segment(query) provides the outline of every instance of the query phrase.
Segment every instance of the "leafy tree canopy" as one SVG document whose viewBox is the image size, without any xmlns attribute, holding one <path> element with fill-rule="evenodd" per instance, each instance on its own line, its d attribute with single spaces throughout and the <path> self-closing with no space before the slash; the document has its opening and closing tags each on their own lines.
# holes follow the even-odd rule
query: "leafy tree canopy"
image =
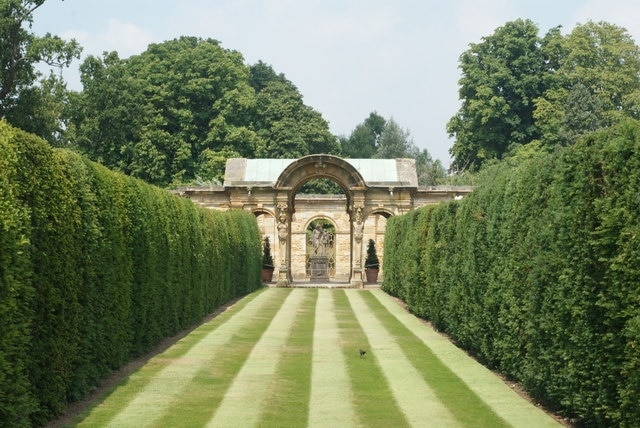
<svg viewBox="0 0 640 428">
<path fill-rule="evenodd" d="M 476 171 L 488 160 L 503 158 L 519 146 L 537 140 L 543 141 L 542 147 L 573 144 L 579 136 L 605 126 L 610 126 L 626 117 L 638 117 L 640 110 L 640 51 L 625 29 L 611 24 L 590 22 L 576 26 L 572 32 L 565 36 L 560 33 L 560 28 L 552 28 L 542 39 L 538 35 L 538 28 L 529 20 L 515 20 L 499 28 L 490 36 L 483 38 L 481 43 L 472 45 L 460 58 L 461 77 L 460 86 L 461 109 L 447 124 L 448 133 L 456 139 L 450 153 L 454 156 L 453 171 Z"/>
<path fill-rule="evenodd" d="M 536 102 L 535 117 L 543 139 L 547 145 L 567 145 L 575 143 L 578 137 L 602 127 L 609 127 L 627 117 L 640 118 L 640 50 L 625 29 L 605 22 L 595 23 L 589 22 L 583 25 L 577 25 L 571 33 L 557 41 L 559 55 L 556 56 L 554 72 L 546 91 Z"/>
<path fill-rule="evenodd" d="M 409 131 L 401 127 L 393 118 L 385 119 L 376 112 L 372 112 L 361 124 L 357 125 L 348 138 L 342 138 L 342 151 L 344 156 L 348 158 L 415 158 L 419 185 L 427 186 L 436 184 L 446 177 L 446 171 L 439 160 L 434 160 L 426 149 L 419 150 L 414 143 Z"/>
<path fill-rule="evenodd" d="M 447 124 L 448 133 L 456 139 L 450 153 L 454 156 L 454 170 L 476 170 L 488 159 L 501 158 L 512 144 L 524 144 L 537 137 L 537 132 L 533 119 L 534 100 L 542 94 L 547 65 L 544 59 L 541 47 L 542 41 L 538 36 L 538 28 L 532 21 L 519 19 L 508 23 L 498 29 L 490 36 L 483 38 L 481 43 L 471 44 L 470 48 L 460 56 L 460 67 L 462 74 L 459 93 L 462 103 L 460 110 Z"/>
<path fill-rule="evenodd" d="M 40 64 L 60 68 L 69 66 L 72 60 L 79 57 L 82 49 L 75 40 L 66 41 L 49 33 L 39 37 L 30 32 L 34 11 L 44 4 L 46 0 L 0 0 L 0 119 L 4 119 L 16 126 L 45 138 L 54 144 L 60 142 L 62 129 L 64 125 L 61 120 L 63 108 L 67 101 L 66 88 L 61 80 L 52 75 L 45 77 L 39 86 L 35 83 L 44 76 L 35 67 Z"/>
<path fill-rule="evenodd" d="M 375 156 L 378 148 L 379 141 L 386 124 L 386 120 L 376 112 L 372 112 L 364 122 L 356 126 L 348 138 L 342 140 L 342 153 L 344 157 L 351 158 L 371 158 Z"/>
<path fill-rule="evenodd" d="M 329 132 L 327 123 L 318 112 L 305 105 L 297 88 L 282 75 L 276 74 L 271 67 L 261 62 L 253 66 L 245 66 L 241 53 L 223 49 L 216 40 L 190 37 L 181 38 L 150 46 L 142 54 L 121 60 L 116 53 L 106 53 L 102 58 L 88 57 L 80 67 L 84 89 L 74 101 L 71 138 L 84 153 L 110 167 L 161 186 L 181 184 L 195 181 L 214 181 L 223 179 L 225 160 L 230 157 L 268 157 L 281 158 L 298 157 L 314 153 L 340 153 L 339 141 Z"/>
<path fill-rule="evenodd" d="M 373 157 L 389 159 L 396 158 L 414 158 L 418 155 L 418 150 L 413 141 L 408 130 L 403 128 L 391 117 L 386 123 L 381 133 L 376 152 Z"/>
</svg>

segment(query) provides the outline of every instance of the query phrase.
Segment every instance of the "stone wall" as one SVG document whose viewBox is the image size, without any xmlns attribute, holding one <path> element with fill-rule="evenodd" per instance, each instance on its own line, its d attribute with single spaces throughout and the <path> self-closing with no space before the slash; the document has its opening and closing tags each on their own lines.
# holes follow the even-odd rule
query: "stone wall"
<svg viewBox="0 0 640 428">
<path fill-rule="evenodd" d="M 312 221 L 321 218 L 331 221 L 335 227 L 334 245 L 335 249 L 335 273 L 329 280 L 337 282 L 349 282 L 351 271 L 351 241 L 350 218 L 346 210 L 347 206 L 346 196 L 320 195 L 297 195 L 296 200 L 296 212 L 292 215 L 291 230 L 291 273 L 294 281 L 309 281 L 305 268 L 307 249 L 307 244 L 306 230 Z M 370 238 L 375 240 L 378 255 L 382 262 L 384 254 L 383 240 L 386 224 L 386 218 L 380 215 L 375 214 L 366 218 L 363 234 L 363 250 L 361 255 L 363 266 L 366 253 L 366 244 Z M 275 218 L 269 214 L 257 215 L 258 225 L 263 236 L 269 236 L 273 255 L 276 263 L 276 271 L 274 277 L 277 277 L 281 257 L 277 243 L 276 225 Z"/>
<path fill-rule="evenodd" d="M 189 198 L 196 203 L 209 208 L 218 210 L 241 209 L 255 213 L 262 236 L 269 236 L 275 265 L 274 280 L 283 285 L 291 281 L 296 282 L 309 281 L 306 267 L 307 245 L 306 230 L 310 223 L 319 218 L 327 219 L 335 225 L 335 270 L 329 280 L 337 282 L 349 282 L 354 286 L 361 286 L 368 239 L 374 239 L 379 260 L 384 268 L 384 234 L 388 217 L 404 214 L 421 206 L 440 203 L 447 200 L 460 198 L 472 191 L 472 187 L 438 186 L 426 188 L 414 188 L 397 185 L 383 185 L 379 183 L 368 187 L 354 187 L 344 195 L 311 195 L 295 194 L 295 187 L 274 188 L 271 184 L 259 183 L 239 183 L 235 186 L 205 187 L 176 189 L 175 193 Z M 285 251 L 278 238 L 276 216 L 282 216 L 281 205 L 291 222 L 286 241 L 290 255 L 290 271 L 286 271 L 287 261 L 283 259 Z M 361 243 L 356 243 L 354 236 L 359 235 L 351 232 L 351 221 L 359 221 L 364 219 Z M 352 220 L 347 210 L 347 203 L 354 216 Z M 280 266 L 285 266 L 285 270 L 280 272 Z M 382 270 L 379 277 L 383 281 Z"/>
</svg>

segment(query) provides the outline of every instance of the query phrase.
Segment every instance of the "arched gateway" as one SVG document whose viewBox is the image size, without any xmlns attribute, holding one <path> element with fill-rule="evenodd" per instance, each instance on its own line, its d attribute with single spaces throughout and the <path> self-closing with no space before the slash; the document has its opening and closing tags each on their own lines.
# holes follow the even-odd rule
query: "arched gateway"
<svg viewBox="0 0 640 428">
<path fill-rule="evenodd" d="M 405 213 L 418 207 L 462 196 L 470 192 L 471 187 L 451 186 L 418 187 L 414 159 L 343 159 L 332 155 L 316 154 L 297 159 L 228 159 L 223 186 L 192 187 L 177 189 L 176 193 L 188 197 L 196 203 L 215 209 L 241 209 L 251 211 L 258 217 L 263 235 L 272 238 L 276 266 L 278 286 L 289 286 L 295 281 L 314 280 L 309 265 L 309 246 L 312 239 L 313 225 L 322 220 L 332 227 L 330 244 L 335 258 L 332 272 L 333 280 L 345 281 L 356 287 L 363 285 L 363 249 L 370 238 L 376 242 L 380 258 L 382 259 L 384 226 L 388 217 Z M 344 195 L 301 195 L 297 192 L 306 182 L 324 177 L 335 182 L 343 191 Z"/>
</svg>

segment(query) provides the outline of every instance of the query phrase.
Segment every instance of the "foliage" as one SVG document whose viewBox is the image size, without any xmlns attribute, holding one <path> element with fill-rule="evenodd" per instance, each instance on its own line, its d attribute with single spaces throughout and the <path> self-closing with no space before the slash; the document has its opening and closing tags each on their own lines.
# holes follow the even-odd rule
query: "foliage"
<svg viewBox="0 0 640 428">
<path fill-rule="evenodd" d="M 38 136 L 46 140 L 52 145 L 60 147 L 65 145 L 64 133 L 68 123 L 67 119 L 69 100 L 71 95 L 63 81 L 53 73 L 39 81 L 39 85 L 35 85 L 21 90 L 20 95 L 17 99 L 15 104 L 6 114 L 5 119 L 14 126 Z"/>
<path fill-rule="evenodd" d="M 379 268 L 379 259 L 376 251 L 375 242 L 373 239 L 369 239 L 367 249 L 367 254 L 365 260 L 365 268 L 375 269 Z"/>
<path fill-rule="evenodd" d="M 388 159 L 408 157 L 415 158 L 418 151 L 408 130 L 404 129 L 391 117 L 386 123 L 380 136 L 377 149 L 374 158 L 379 158 Z"/>
<path fill-rule="evenodd" d="M 492 35 L 483 38 L 481 43 L 471 45 L 470 49 L 463 53 L 460 58 L 460 67 L 462 74 L 459 93 L 462 104 L 458 113 L 448 122 L 447 129 L 450 135 L 456 139 L 451 149 L 451 153 L 454 157 L 454 171 L 477 170 L 486 160 L 496 158 L 500 159 L 512 144 L 523 144 L 538 136 L 533 117 L 533 101 L 542 94 L 546 68 L 536 25 L 532 21 L 519 19 L 498 28 Z"/>
<path fill-rule="evenodd" d="M 377 152 L 381 136 L 387 123 L 385 119 L 374 111 L 370 113 L 368 118 L 362 123 L 356 126 L 348 138 L 342 141 L 342 155 L 347 158 L 373 158 Z"/>
<path fill-rule="evenodd" d="M 462 54 L 460 61 L 461 70 L 460 89 L 461 108 L 447 125 L 448 132 L 456 139 L 450 151 L 454 158 L 452 171 L 476 171 L 489 161 L 506 157 L 520 146 L 542 140 L 547 147 L 574 144 L 580 137 L 600 128 L 611 126 L 629 117 L 638 118 L 640 94 L 640 49 L 625 29 L 605 22 L 578 25 L 566 36 L 561 35 L 559 27 L 553 28 L 541 39 L 538 35 L 538 28 L 530 21 L 517 20 L 506 24 Z"/>
<path fill-rule="evenodd" d="M 297 194 L 321 194 L 338 195 L 346 193 L 334 180 L 327 178 L 319 178 L 310 180 L 305 183 L 298 189 Z"/>
<path fill-rule="evenodd" d="M 602 127 L 613 125 L 625 117 L 638 117 L 637 97 L 640 92 L 640 49 L 625 29 L 605 22 L 596 23 L 590 22 L 577 26 L 566 37 L 558 39 L 556 43 L 563 54 L 557 56 L 555 69 L 548 88 L 536 102 L 536 109 L 534 115 L 545 142 L 554 144 L 567 145 L 575 143 L 579 137 Z"/>
<path fill-rule="evenodd" d="M 16 130 L 0 123 L 0 326 L 0 397 L 0 421 L 15 421 L 15 426 L 29 426 L 29 416 L 36 408 L 35 398 L 28 377 L 27 362 L 24 357 L 29 351 L 29 333 L 32 319 L 34 291 L 30 285 L 33 268 L 29 253 L 31 229 L 28 209 L 18 195 L 20 184 L 16 178 L 18 173 L 17 162 L 20 156 L 20 147 L 12 143 L 15 137 Z"/>
<path fill-rule="evenodd" d="M 634 426 L 640 416 L 638 368 L 640 364 L 638 325 L 640 317 L 640 272 L 637 261 L 640 256 L 640 221 L 637 215 L 640 208 L 637 190 L 640 186 L 640 123 L 628 121 L 585 138 L 574 145 L 549 155 L 541 151 L 497 164 L 484 170 L 477 189 L 463 200 L 426 208 L 389 220 L 385 240 L 385 290 L 405 300 L 411 310 L 451 335 L 457 342 L 491 367 L 520 382 L 538 400 L 584 426 Z"/>
<path fill-rule="evenodd" d="M 432 186 L 440 184 L 447 179 L 447 171 L 439 159 L 434 160 L 426 148 L 421 151 L 419 151 L 415 159 L 416 163 L 416 171 L 418 178 L 418 184 L 421 186 Z"/>
<path fill-rule="evenodd" d="M 69 135 L 75 145 L 91 158 L 109 167 L 158 185 L 165 186 L 192 182 L 198 177 L 202 180 L 222 180 L 226 159 L 230 157 L 258 157 L 295 158 L 314 153 L 339 153 L 339 142 L 329 132 L 328 125 L 318 112 L 305 105 L 297 88 L 282 75 L 278 75 L 267 65 L 261 62 L 251 67 L 246 66 L 240 53 L 223 49 L 216 40 L 182 37 L 164 43 L 152 44 L 142 54 L 122 60 L 115 52 L 105 54 L 102 58 L 88 57 L 81 66 L 83 91 L 72 99 L 73 118 Z"/>
<path fill-rule="evenodd" d="M 270 240 L 268 236 L 267 235 L 264 239 L 263 245 L 262 268 L 265 269 L 273 268 L 274 266 L 274 261 L 271 252 Z"/>
<path fill-rule="evenodd" d="M 39 64 L 45 64 L 56 68 L 68 67 L 72 60 L 79 57 L 81 49 L 76 40 L 66 41 L 48 33 L 44 36 L 39 37 L 30 32 L 34 11 L 44 4 L 46 0 L 1 0 L 0 5 L 0 77 L 0 119 L 5 119 L 16 126 L 20 126 L 53 142 L 58 138 L 61 124 L 59 119 L 60 109 L 59 104 L 64 102 L 67 90 L 61 91 L 61 87 L 52 82 L 56 79 L 52 77 L 45 79 L 39 87 L 34 84 L 41 74 L 35 67 Z"/>
<path fill-rule="evenodd" d="M 244 212 L 218 213 L 196 207 L 188 200 L 111 171 L 70 151 L 54 149 L 36 137 L 0 123 L 0 269 L 0 317 L 3 327 L 0 337 L 0 393 L 5 397 L 0 404 L 0 417 L 11 426 L 40 425 L 61 412 L 69 400 L 80 399 L 105 376 L 162 339 L 194 324 L 221 304 L 260 287 L 261 249 L 257 225 L 253 216 Z"/>
<path fill-rule="evenodd" d="M 341 139 L 343 157 L 364 159 L 371 158 L 412 158 L 416 160 L 416 169 L 418 177 L 418 184 L 422 186 L 436 185 L 446 177 L 446 171 L 439 160 L 434 160 L 426 149 L 420 151 L 415 145 L 408 130 L 404 129 L 391 117 L 388 121 L 373 111 L 362 124 L 357 125 L 349 137 Z"/>
</svg>

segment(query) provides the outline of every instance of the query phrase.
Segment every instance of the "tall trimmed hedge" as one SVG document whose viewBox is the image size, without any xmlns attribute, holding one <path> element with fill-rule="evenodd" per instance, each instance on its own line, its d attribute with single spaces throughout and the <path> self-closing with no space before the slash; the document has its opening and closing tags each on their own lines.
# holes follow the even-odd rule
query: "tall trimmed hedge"
<svg viewBox="0 0 640 428">
<path fill-rule="evenodd" d="M 586 426 L 636 426 L 640 418 L 640 239 L 640 124 L 632 122 L 594 134 L 577 145 L 548 155 L 537 155 L 513 165 L 504 162 L 487 171 L 481 185 L 464 200 L 422 209 L 389 221 L 385 238 L 385 291 L 404 299 L 414 313 L 429 320 L 488 365 L 519 381 L 537 400 Z"/>
<path fill-rule="evenodd" d="M 72 152 L 50 148 L 44 141 L 0 122 L 0 326 L 0 420 L 3 426 L 40 425 L 61 412 L 68 402 L 81 398 L 105 376 L 162 339 L 196 323 L 221 304 L 260 287 L 261 247 L 257 223 L 251 214 L 243 212 L 216 212 L 197 207 L 188 200 L 106 169 Z"/>
</svg>

